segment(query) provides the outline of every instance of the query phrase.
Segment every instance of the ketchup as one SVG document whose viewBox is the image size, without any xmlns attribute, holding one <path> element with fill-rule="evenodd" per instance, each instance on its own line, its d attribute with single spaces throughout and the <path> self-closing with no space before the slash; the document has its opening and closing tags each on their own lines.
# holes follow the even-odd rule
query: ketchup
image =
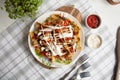
<svg viewBox="0 0 120 80">
<path fill-rule="evenodd" d="M 100 24 L 100 18 L 96 15 L 93 14 L 93 15 L 88 16 L 87 21 L 87 25 L 92 28 L 97 28 Z"/>
</svg>

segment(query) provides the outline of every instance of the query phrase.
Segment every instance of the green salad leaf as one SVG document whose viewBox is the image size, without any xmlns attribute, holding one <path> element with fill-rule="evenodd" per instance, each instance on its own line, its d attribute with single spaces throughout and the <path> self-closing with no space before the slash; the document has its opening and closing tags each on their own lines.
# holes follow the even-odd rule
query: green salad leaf
<svg viewBox="0 0 120 80">
<path fill-rule="evenodd" d="M 56 59 L 55 61 L 58 63 L 67 64 L 71 63 L 71 60 L 62 60 Z"/>
<path fill-rule="evenodd" d="M 51 66 L 51 62 L 47 59 L 44 57 L 39 53 L 37 52 L 39 51 L 35 50 L 36 55 L 37 55 L 44 65 Z"/>
<path fill-rule="evenodd" d="M 10 18 L 12 19 L 21 18 L 27 15 L 31 17 L 34 17 L 36 13 L 36 11 L 41 4 L 42 4 L 42 0 L 6 0 L 4 4 L 5 4 L 6 11 L 8 12 Z"/>
</svg>

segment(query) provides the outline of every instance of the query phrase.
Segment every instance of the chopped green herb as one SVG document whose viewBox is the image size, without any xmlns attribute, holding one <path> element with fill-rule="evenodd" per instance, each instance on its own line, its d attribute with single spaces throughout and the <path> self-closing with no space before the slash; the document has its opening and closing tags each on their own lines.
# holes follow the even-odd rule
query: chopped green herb
<svg viewBox="0 0 120 80">
<path fill-rule="evenodd" d="M 6 0 L 4 4 L 5 4 L 6 11 L 9 13 L 9 17 L 12 19 L 21 18 L 27 15 L 30 17 L 34 17 L 36 15 L 36 11 L 41 4 L 42 4 L 42 0 Z"/>
<path fill-rule="evenodd" d="M 41 53 L 40 55 L 37 51 L 35 51 L 36 55 L 40 58 L 42 57 Z"/>
</svg>

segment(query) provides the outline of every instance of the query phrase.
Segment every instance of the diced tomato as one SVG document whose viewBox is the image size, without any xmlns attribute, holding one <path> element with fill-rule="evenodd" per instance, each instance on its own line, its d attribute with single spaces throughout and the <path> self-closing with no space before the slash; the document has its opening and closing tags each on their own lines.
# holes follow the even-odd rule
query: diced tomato
<svg viewBox="0 0 120 80">
<path fill-rule="evenodd" d="M 68 41 L 72 39 L 72 37 L 67 37 L 66 40 Z"/>
<path fill-rule="evenodd" d="M 46 57 L 48 56 L 46 54 L 48 53 L 46 51 L 42 51 L 41 54 Z"/>
<path fill-rule="evenodd" d="M 61 31 L 61 29 L 55 29 L 55 33 L 56 32 L 60 33 Z"/>
<path fill-rule="evenodd" d="M 51 34 L 52 31 L 44 31 L 44 34 Z"/>
<path fill-rule="evenodd" d="M 64 26 L 68 26 L 69 25 L 69 21 L 67 20 L 64 21 Z"/>
<path fill-rule="evenodd" d="M 70 47 L 69 49 L 72 54 L 74 51 L 73 47 Z"/>
<path fill-rule="evenodd" d="M 46 41 L 42 40 L 42 43 L 45 47 L 47 45 Z"/>
<path fill-rule="evenodd" d="M 49 43 L 52 42 L 52 39 L 49 39 L 48 41 Z"/>
<path fill-rule="evenodd" d="M 64 42 L 64 38 L 60 38 L 59 40 L 58 38 L 58 42 L 63 43 Z"/>
<path fill-rule="evenodd" d="M 36 39 L 36 35 L 34 35 L 33 34 L 32 39 Z"/>
<path fill-rule="evenodd" d="M 57 24 L 62 25 L 62 21 L 61 21 Z"/>
</svg>

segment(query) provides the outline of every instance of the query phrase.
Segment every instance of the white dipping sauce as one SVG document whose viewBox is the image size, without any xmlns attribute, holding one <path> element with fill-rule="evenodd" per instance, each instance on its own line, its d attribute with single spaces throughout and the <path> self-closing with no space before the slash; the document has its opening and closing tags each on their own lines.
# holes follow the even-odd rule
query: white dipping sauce
<svg viewBox="0 0 120 80">
<path fill-rule="evenodd" d="M 87 40 L 87 42 L 88 46 L 95 49 L 100 47 L 102 43 L 102 40 L 100 36 L 98 35 L 93 34 L 89 36 Z"/>
</svg>

